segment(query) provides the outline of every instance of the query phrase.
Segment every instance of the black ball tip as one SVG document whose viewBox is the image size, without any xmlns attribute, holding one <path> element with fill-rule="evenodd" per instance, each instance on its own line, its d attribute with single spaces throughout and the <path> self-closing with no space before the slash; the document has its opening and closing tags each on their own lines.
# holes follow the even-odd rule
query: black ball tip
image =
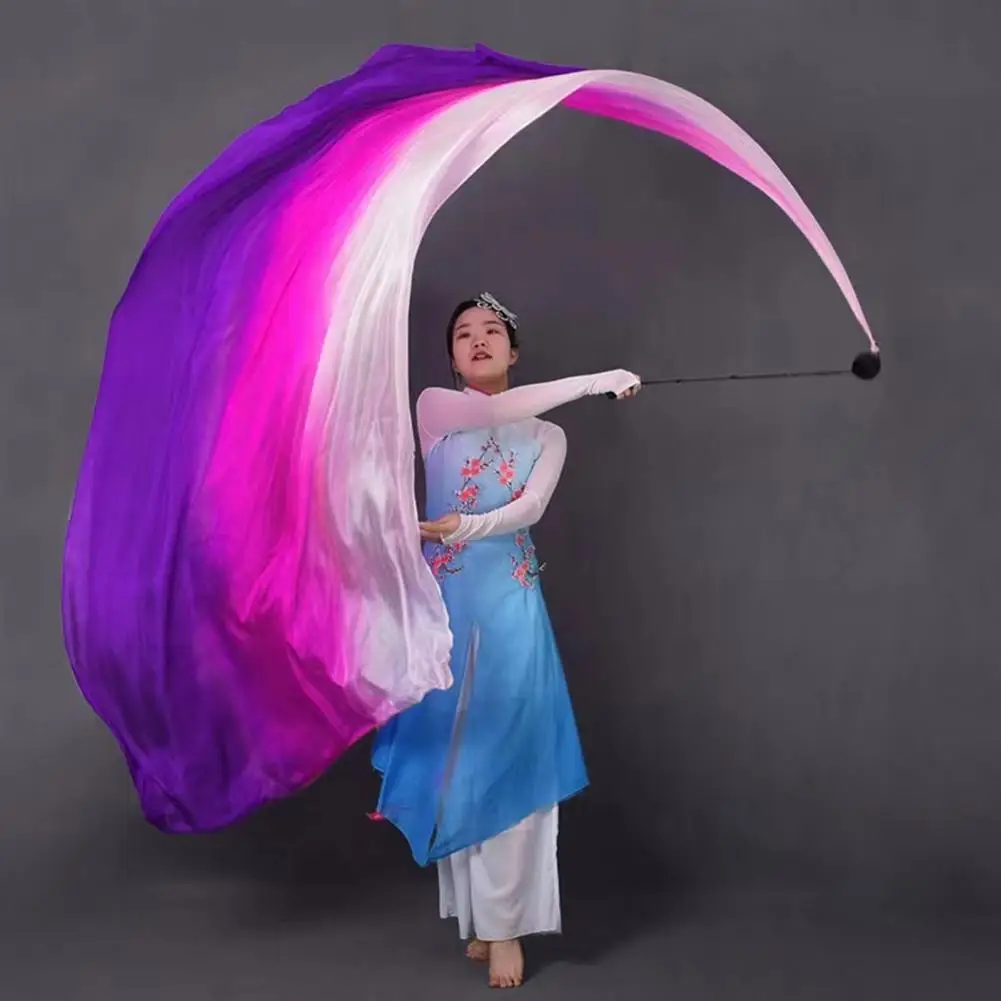
<svg viewBox="0 0 1001 1001">
<path fill-rule="evenodd" d="M 874 379 L 881 372 L 881 359 L 878 353 L 871 351 L 867 351 L 857 355 L 853 361 L 851 368 L 851 373 L 858 378 L 867 381 Z"/>
</svg>

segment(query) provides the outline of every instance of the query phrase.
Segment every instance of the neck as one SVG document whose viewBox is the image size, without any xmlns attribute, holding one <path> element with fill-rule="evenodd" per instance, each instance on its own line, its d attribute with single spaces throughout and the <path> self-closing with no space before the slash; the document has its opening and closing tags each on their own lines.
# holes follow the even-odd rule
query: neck
<svg viewBox="0 0 1001 1001">
<path fill-rule="evenodd" d="M 495 395 L 507 391 L 509 387 L 509 381 L 506 374 L 497 378 L 498 379 L 474 383 L 467 383 L 467 388 L 485 395 Z"/>
</svg>

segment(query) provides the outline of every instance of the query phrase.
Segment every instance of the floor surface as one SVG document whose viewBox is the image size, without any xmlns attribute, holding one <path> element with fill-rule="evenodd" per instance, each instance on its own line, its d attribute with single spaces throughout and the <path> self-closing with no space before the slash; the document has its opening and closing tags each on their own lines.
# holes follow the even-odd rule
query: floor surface
<svg viewBox="0 0 1001 1001">
<path fill-rule="evenodd" d="M 266 884 L 205 879 L 142 885 L 83 902 L 71 913 L 18 929 L 3 938 L 2 1001 L 224 1001 L 300 1001 L 425 999 L 441 1001 L 487 995 L 484 969 L 465 960 L 451 924 L 437 920 L 434 873 L 418 871 L 371 888 Z M 669 899 L 667 895 L 603 891 L 603 896 L 567 895 L 565 936 L 529 943 L 529 979 L 518 997 L 612 1001 L 663 999 L 700 1001 L 997 1001 L 1001 996 L 1001 928 L 986 921 L 938 927 L 833 905 L 815 896 L 770 887 L 749 887 L 714 898 Z"/>
</svg>

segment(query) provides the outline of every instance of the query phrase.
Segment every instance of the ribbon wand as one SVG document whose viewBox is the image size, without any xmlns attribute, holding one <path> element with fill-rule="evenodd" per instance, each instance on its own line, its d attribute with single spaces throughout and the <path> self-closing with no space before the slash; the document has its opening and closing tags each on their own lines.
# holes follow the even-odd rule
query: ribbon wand
<svg viewBox="0 0 1001 1001">
<path fill-rule="evenodd" d="M 759 373 L 735 373 L 722 375 L 664 378 L 641 381 L 643 386 L 742 381 L 771 380 L 805 378 L 817 378 L 852 375 L 861 380 L 868 381 L 875 379 L 881 370 L 881 358 L 878 350 L 871 350 L 857 354 L 849 368 L 797 371 L 782 371 Z M 605 393 L 607 399 L 616 399 L 616 393 Z"/>
</svg>

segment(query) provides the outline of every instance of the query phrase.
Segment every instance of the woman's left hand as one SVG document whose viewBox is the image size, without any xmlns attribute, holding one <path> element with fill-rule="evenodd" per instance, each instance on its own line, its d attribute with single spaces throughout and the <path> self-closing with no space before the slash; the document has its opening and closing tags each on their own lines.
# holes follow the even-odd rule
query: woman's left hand
<svg viewBox="0 0 1001 1001">
<path fill-rule="evenodd" d="M 453 533 L 460 527 L 460 517 L 458 513 L 451 512 L 434 521 L 420 523 L 421 538 L 426 541 L 443 542 L 445 538 Z"/>
</svg>

